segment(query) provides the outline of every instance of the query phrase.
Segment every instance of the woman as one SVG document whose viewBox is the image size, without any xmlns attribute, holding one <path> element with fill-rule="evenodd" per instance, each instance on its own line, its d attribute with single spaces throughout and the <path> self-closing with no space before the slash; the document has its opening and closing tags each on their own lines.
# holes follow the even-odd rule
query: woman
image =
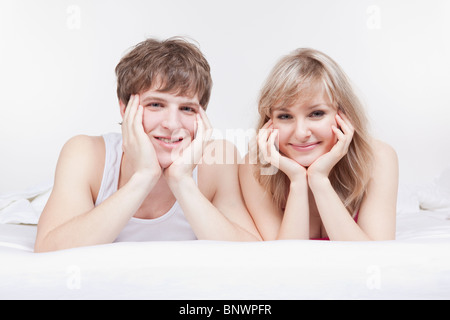
<svg viewBox="0 0 450 320">
<path fill-rule="evenodd" d="M 361 104 L 354 92 L 346 75 L 336 62 L 326 55 L 314 49 L 299 49 L 279 60 L 261 90 L 258 109 L 260 116 L 257 140 L 259 152 L 258 162 L 253 165 L 249 155 L 239 169 L 240 181 L 246 204 L 261 235 L 264 240 L 285 239 L 361 240 L 387 240 L 395 238 L 396 201 L 398 184 L 398 163 L 396 153 L 390 146 L 369 136 L 366 117 Z"/>
</svg>

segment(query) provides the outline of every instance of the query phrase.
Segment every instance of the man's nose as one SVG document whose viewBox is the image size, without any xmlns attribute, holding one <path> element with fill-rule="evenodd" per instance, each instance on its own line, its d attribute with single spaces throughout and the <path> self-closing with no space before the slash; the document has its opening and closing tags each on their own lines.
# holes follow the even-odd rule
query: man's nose
<svg viewBox="0 0 450 320">
<path fill-rule="evenodd" d="M 167 110 L 166 114 L 162 123 L 162 126 L 168 129 L 173 130 L 178 129 L 181 127 L 181 123 L 178 110 Z"/>
</svg>

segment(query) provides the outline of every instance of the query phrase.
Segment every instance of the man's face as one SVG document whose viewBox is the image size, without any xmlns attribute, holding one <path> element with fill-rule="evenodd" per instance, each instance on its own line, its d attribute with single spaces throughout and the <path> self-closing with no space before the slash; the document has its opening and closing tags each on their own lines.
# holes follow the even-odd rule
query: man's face
<svg viewBox="0 0 450 320">
<path fill-rule="evenodd" d="M 143 118 L 143 125 L 145 133 L 147 134 L 154 147 L 161 167 L 166 168 L 171 165 L 176 156 L 193 141 L 196 128 L 196 116 L 199 111 L 200 105 L 197 95 L 193 97 L 183 96 L 178 96 L 172 93 L 162 92 L 152 89 L 140 93 L 140 105 L 144 107 Z"/>
</svg>

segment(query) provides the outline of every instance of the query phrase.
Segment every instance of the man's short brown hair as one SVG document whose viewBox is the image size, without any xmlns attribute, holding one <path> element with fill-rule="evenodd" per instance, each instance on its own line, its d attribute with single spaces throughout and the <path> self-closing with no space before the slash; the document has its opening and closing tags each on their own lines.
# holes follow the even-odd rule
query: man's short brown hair
<svg viewBox="0 0 450 320">
<path fill-rule="evenodd" d="M 157 86 L 156 90 L 163 92 L 169 92 L 178 95 L 194 96 L 197 94 L 201 106 L 206 109 L 210 97 L 212 86 L 212 82 L 209 64 L 197 46 L 182 38 L 177 37 L 161 41 L 153 39 L 148 39 L 136 45 L 120 61 L 115 70 L 117 78 L 117 94 L 119 99 L 126 105 L 130 98 L 131 94 L 136 94 Z"/>
</svg>

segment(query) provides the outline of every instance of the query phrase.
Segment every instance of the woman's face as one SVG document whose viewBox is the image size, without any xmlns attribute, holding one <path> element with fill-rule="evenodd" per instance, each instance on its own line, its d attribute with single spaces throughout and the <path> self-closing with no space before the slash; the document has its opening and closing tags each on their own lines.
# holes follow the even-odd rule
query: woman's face
<svg viewBox="0 0 450 320">
<path fill-rule="evenodd" d="M 140 93 L 140 105 L 144 107 L 143 120 L 143 125 L 145 133 L 147 134 L 154 147 L 161 167 L 166 168 L 171 165 L 175 159 L 189 144 L 194 138 L 196 127 L 196 116 L 201 107 L 197 96 L 192 97 L 184 96 L 178 96 L 172 93 L 162 92 L 150 89 Z"/>
<path fill-rule="evenodd" d="M 279 108 L 274 110 L 272 116 L 274 126 L 279 132 L 279 149 L 281 153 L 297 162 L 304 167 L 308 167 L 318 158 L 322 155 L 330 151 L 337 141 L 337 139 L 331 128 L 332 125 L 337 126 L 335 118 L 337 110 L 332 104 L 322 90 L 315 93 L 311 94 L 306 98 L 301 96 L 292 106 L 285 108 Z"/>
</svg>

